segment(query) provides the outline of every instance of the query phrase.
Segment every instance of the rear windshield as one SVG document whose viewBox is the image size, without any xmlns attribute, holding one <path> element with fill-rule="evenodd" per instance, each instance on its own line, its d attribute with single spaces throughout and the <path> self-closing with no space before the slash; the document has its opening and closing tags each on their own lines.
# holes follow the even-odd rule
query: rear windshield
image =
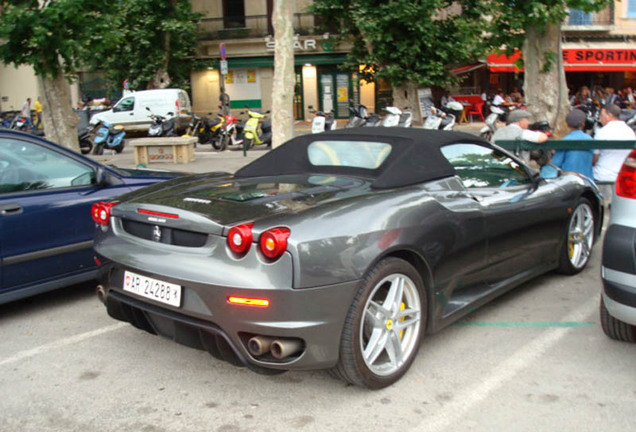
<svg viewBox="0 0 636 432">
<path fill-rule="evenodd" d="M 330 140 L 328 141 L 315 141 L 309 144 L 307 149 L 309 162 L 315 166 L 342 166 L 369 169 L 376 169 L 381 166 L 391 152 L 392 147 L 389 143 L 366 141 L 348 141 Z"/>
</svg>

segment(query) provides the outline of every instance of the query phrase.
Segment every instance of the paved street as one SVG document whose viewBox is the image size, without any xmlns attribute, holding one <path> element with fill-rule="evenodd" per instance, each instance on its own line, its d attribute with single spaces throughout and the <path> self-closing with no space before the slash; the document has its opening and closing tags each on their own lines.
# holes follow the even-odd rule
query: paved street
<svg viewBox="0 0 636 432">
<path fill-rule="evenodd" d="M 77 286 L 0 307 L 0 387 L 1 432 L 94 431 L 324 431 L 328 430 L 473 431 L 631 431 L 636 395 L 634 384 L 635 346 L 611 341 L 603 335 L 598 322 L 600 244 L 587 270 L 575 278 L 549 274 L 514 291 L 469 316 L 466 320 L 424 340 L 410 372 L 393 387 L 374 392 L 344 385 L 324 372 L 295 372 L 266 377 L 216 360 L 206 353 L 187 348 L 110 319 L 90 285 Z"/>
<path fill-rule="evenodd" d="M 205 352 L 193 350 L 111 319 L 94 294 L 94 284 L 84 284 L 0 306 L 0 432 L 214 431 L 223 432 L 260 431 L 456 431 L 631 431 L 636 397 L 634 378 L 636 346 L 610 340 L 601 332 L 598 315 L 601 245 L 597 244 L 588 268 L 573 278 L 550 273 L 522 286 L 469 315 L 466 319 L 424 340 L 414 364 L 403 379 L 391 387 L 374 392 L 342 384 L 323 371 L 293 372 L 267 377 L 216 360 Z M 199 145 L 195 162 L 187 165 L 186 172 L 233 171 L 264 152 L 253 149 L 245 159 L 240 151 L 217 152 Z M 128 148 L 122 154 L 101 156 L 96 159 L 134 168 L 132 149 Z M 154 164 L 150 167 L 185 169 L 182 165 Z"/>
</svg>

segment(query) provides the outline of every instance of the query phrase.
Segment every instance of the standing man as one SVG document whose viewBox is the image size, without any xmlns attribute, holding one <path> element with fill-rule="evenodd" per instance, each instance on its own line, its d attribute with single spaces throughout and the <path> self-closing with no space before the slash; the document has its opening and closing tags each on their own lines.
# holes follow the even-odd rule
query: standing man
<svg viewBox="0 0 636 432">
<path fill-rule="evenodd" d="M 507 121 L 508 123 L 505 127 L 497 129 L 493 135 L 492 142 L 496 144 L 497 140 L 517 140 L 517 139 L 529 141 L 535 143 L 543 143 L 548 140 L 548 136 L 543 132 L 527 130 L 530 124 L 531 113 L 525 110 L 513 110 L 508 116 Z M 522 151 L 520 155 L 526 163 L 530 162 L 530 151 Z"/>
<path fill-rule="evenodd" d="M 623 163 L 631 150 L 629 149 L 604 149 L 595 151 L 594 160 L 594 179 L 598 182 L 612 183 L 600 185 L 601 191 L 605 197 L 607 203 L 611 198 L 614 184 L 619 171 Z M 636 136 L 633 130 L 623 121 L 619 119 L 621 109 L 616 105 L 609 105 L 602 108 L 599 117 L 601 123 L 604 126 L 595 133 L 595 140 L 636 140 Z"/>
<path fill-rule="evenodd" d="M 560 168 L 564 171 L 570 171 L 579 173 L 584 175 L 593 180 L 593 166 L 594 150 L 557 150 L 552 159 L 551 164 Z M 586 115 L 582 110 L 574 109 L 566 117 L 566 122 L 570 132 L 561 139 L 566 140 L 593 140 L 590 136 L 582 131 L 586 120 Z"/>
<path fill-rule="evenodd" d="M 23 105 L 21 111 L 21 115 L 26 118 L 26 122 L 29 128 L 33 130 L 33 124 L 31 118 L 31 98 L 27 98 L 26 102 Z"/>
<path fill-rule="evenodd" d="M 38 97 L 36 101 L 34 103 L 34 109 L 36 117 L 36 121 L 34 126 L 37 130 L 41 127 L 42 119 L 42 110 L 41 97 Z"/>
</svg>

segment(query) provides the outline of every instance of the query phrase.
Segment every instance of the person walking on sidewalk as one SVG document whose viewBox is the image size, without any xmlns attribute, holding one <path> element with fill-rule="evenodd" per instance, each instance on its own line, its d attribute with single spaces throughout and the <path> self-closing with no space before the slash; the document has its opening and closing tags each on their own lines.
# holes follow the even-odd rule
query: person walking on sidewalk
<svg viewBox="0 0 636 432">
<path fill-rule="evenodd" d="M 43 110 L 41 101 L 41 97 L 38 97 L 36 101 L 34 103 L 34 108 L 36 119 L 34 127 L 38 130 L 41 126 L 42 120 L 42 112 Z"/>
<path fill-rule="evenodd" d="M 21 116 L 25 117 L 27 126 L 32 130 L 33 128 L 33 124 L 31 118 L 31 98 L 27 98 L 21 109 Z"/>
</svg>

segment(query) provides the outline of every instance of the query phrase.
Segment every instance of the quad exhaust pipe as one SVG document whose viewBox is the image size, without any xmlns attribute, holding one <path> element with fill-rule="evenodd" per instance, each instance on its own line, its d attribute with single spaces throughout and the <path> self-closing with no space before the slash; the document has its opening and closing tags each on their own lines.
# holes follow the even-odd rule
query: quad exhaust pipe
<svg viewBox="0 0 636 432">
<path fill-rule="evenodd" d="M 300 339 L 292 338 L 276 338 L 258 335 L 249 339 L 247 344 L 248 350 L 255 357 L 261 356 L 269 352 L 275 359 L 280 360 L 284 359 L 293 355 L 300 351 L 304 345 Z"/>
</svg>

